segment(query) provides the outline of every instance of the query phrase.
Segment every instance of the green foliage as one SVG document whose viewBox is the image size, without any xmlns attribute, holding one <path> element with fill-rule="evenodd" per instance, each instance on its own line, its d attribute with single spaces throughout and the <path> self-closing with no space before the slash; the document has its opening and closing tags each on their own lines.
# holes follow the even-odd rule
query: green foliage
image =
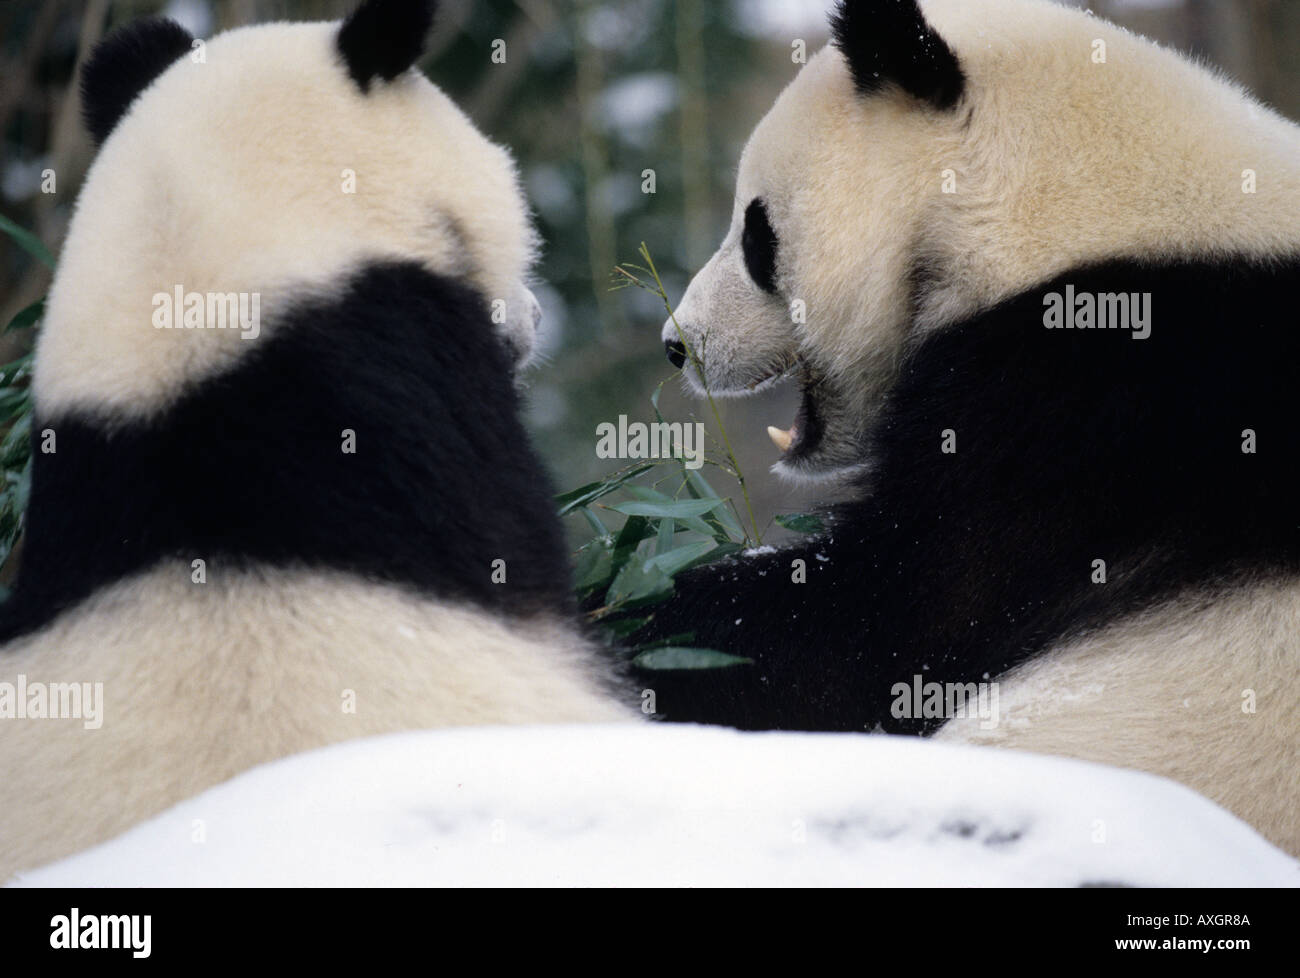
<svg viewBox="0 0 1300 978">
<path fill-rule="evenodd" d="M 649 669 L 712 669 L 747 664 L 749 659 L 691 646 L 692 633 L 672 637 L 672 641 L 637 645 L 637 633 L 654 619 L 653 608 L 674 594 L 676 576 L 690 568 L 716 561 L 762 542 L 742 474 L 722 421 L 706 390 L 721 440 L 705 451 L 703 462 L 735 479 L 748 517 L 748 532 L 733 499 L 720 495 L 699 468 L 688 468 L 685 456 L 632 464 L 605 477 L 556 497 L 562 515 L 582 513 L 597 535 L 579 549 L 575 574 L 577 594 L 591 621 L 601 623 L 615 642 L 632 646 L 634 664 Z M 643 242 L 639 250 L 644 265 L 624 264 L 615 268 L 614 290 L 634 286 L 656 294 L 672 318 L 673 310 L 649 250 Z M 658 407 L 663 381 L 650 398 L 657 423 L 666 423 Z M 790 516 L 792 530 L 812 526 L 816 517 Z M 606 518 L 626 517 L 616 533 L 606 529 Z M 687 344 L 688 355 L 699 366 L 703 366 L 696 351 Z M 628 615 L 635 610 L 650 614 Z"/>
<path fill-rule="evenodd" d="M 0 568 L 7 562 L 21 534 L 31 489 L 31 443 L 32 409 L 29 381 L 34 355 L 30 351 L 0 367 Z M 0 228 L 21 247 L 52 269 L 54 262 L 50 254 L 38 238 L 0 215 Z M 45 312 L 45 301 L 41 299 L 18 312 L 5 327 L 1 334 L 34 329 Z M 0 600 L 8 595 L 0 588 Z"/>
<path fill-rule="evenodd" d="M 0 514 L 0 567 L 6 562 L 21 532 L 31 486 L 31 400 L 28 386 L 33 354 L 28 353 L 0 367 L 0 431 L 4 432 L 0 445 Z M 5 330 L 24 327 L 14 325 L 16 318 Z"/>
<path fill-rule="evenodd" d="M 673 596 L 676 576 L 691 568 L 732 555 L 753 544 L 742 530 L 731 499 L 720 496 L 698 470 L 686 469 L 684 457 L 642 464 L 612 473 L 606 479 L 556 497 L 562 513 L 583 513 L 597 534 L 579 549 L 575 569 L 575 588 L 590 620 L 606 628 L 612 641 L 631 647 L 636 665 L 649 669 L 720 668 L 743 664 L 749 660 L 679 643 L 670 647 L 637 644 L 637 633 L 653 620 L 654 606 Z M 614 516 L 626 517 L 617 532 L 604 529 Z M 692 635 L 673 636 L 677 642 L 690 643 Z"/>
<path fill-rule="evenodd" d="M 786 514 L 774 516 L 774 521 L 779 525 L 794 532 L 806 534 L 816 534 L 823 531 L 824 525 L 820 517 L 810 514 Z"/>
<path fill-rule="evenodd" d="M 0 228 L 24 250 L 50 269 L 54 268 L 55 260 L 47 248 L 35 235 L 21 227 L 8 218 L 0 214 Z"/>
<path fill-rule="evenodd" d="M 2 332 L 6 333 L 16 330 L 28 329 L 36 325 L 44 315 L 45 307 L 45 300 L 41 299 L 25 308 L 15 315 Z"/>
<path fill-rule="evenodd" d="M 705 669 L 724 668 L 737 665 L 752 664 L 752 659 L 707 649 L 673 646 L 667 646 L 648 650 L 637 655 L 633 662 L 639 667 L 652 670 Z"/>
</svg>

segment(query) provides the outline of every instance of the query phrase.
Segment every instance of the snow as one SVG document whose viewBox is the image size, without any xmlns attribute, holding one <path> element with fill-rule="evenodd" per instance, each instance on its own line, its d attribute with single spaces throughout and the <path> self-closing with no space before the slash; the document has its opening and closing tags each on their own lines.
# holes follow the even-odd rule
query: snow
<svg viewBox="0 0 1300 978">
<path fill-rule="evenodd" d="M 102 846 L 19 877 L 18 886 L 733 885 L 1031 885 L 1300 886 L 1300 864 L 1273 848 L 1244 823 L 1185 787 L 1153 776 L 1065 759 L 879 735 L 745 734 L 717 728 L 630 724 L 421 731 L 347 742 L 261 766 L 180 805 Z"/>
</svg>

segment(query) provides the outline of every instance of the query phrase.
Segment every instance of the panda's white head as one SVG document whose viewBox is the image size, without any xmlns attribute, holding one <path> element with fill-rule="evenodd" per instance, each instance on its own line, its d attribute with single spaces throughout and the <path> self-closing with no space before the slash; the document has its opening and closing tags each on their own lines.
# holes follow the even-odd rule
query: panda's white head
<svg viewBox="0 0 1300 978">
<path fill-rule="evenodd" d="M 146 416 L 257 345 L 248 329 L 154 329 L 155 297 L 169 293 L 258 295 L 261 329 L 274 331 L 277 311 L 305 296 L 329 295 L 359 265 L 372 260 L 407 260 L 470 283 L 494 311 L 493 320 L 521 362 L 531 351 L 540 311 L 524 283 L 534 257 L 535 238 L 508 151 L 488 141 L 440 90 L 414 68 L 433 16 L 433 0 L 367 0 L 343 23 L 275 24 L 241 28 L 199 43 L 170 20 L 136 21 L 105 41 L 82 70 L 83 107 L 89 127 L 102 146 L 82 189 L 48 302 L 34 376 L 36 405 L 46 416 L 77 408 L 122 418 Z"/>
<path fill-rule="evenodd" d="M 731 226 L 721 247 L 694 279 L 662 335 L 672 361 L 685 364 L 688 383 L 718 395 L 741 395 L 791 375 L 801 384 L 801 408 L 791 431 L 771 430 L 783 452 L 777 471 L 810 478 L 863 465 L 871 427 L 910 340 L 967 317 L 1059 273 L 1107 258 L 1273 254 L 1300 244 L 1300 131 L 1212 73 L 1102 20 L 1045 0 L 843 0 L 832 17 L 833 44 L 810 59 L 755 129 L 741 157 Z M 1260 176 L 1256 192 L 1242 193 L 1246 171 Z"/>
</svg>

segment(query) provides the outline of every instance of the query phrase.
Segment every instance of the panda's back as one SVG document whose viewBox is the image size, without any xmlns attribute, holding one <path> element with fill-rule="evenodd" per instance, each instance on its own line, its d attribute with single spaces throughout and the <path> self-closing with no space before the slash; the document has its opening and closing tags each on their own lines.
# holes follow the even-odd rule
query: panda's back
<svg viewBox="0 0 1300 978">
<path fill-rule="evenodd" d="M 7 795 L 27 801 L 3 808 L 0 824 L 0 877 L 110 838 L 133 824 L 252 766 L 297 752 L 361 736 L 448 725 L 577 722 L 627 718 L 592 667 L 594 653 L 572 629 L 553 623 L 515 624 L 479 610 L 336 573 L 262 569 L 240 572 L 220 582 L 197 587 L 185 562 L 171 561 L 101 591 L 53 624 L 2 649 L 7 679 L 23 676 L 26 689 L 76 683 L 86 691 L 80 717 L 6 722 L 4 777 Z"/>
</svg>

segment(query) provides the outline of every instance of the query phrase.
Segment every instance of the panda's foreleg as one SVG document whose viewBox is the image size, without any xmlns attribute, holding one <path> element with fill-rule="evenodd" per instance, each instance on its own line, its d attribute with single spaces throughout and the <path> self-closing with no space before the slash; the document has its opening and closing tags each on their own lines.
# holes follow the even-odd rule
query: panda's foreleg
<svg viewBox="0 0 1300 978">
<path fill-rule="evenodd" d="M 654 692 L 655 716 L 674 721 L 717 723 L 750 729 L 872 730 L 879 712 L 866 627 L 862 574 L 855 568 L 862 556 L 827 536 L 801 545 L 729 559 L 678 575 L 674 596 L 654 609 L 652 621 L 634 636 L 639 643 L 666 641 L 722 651 L 747 658 L 751 662 L 718 669 L 682 670 L 636 670 L 637 681 Z"/>
</svg>

